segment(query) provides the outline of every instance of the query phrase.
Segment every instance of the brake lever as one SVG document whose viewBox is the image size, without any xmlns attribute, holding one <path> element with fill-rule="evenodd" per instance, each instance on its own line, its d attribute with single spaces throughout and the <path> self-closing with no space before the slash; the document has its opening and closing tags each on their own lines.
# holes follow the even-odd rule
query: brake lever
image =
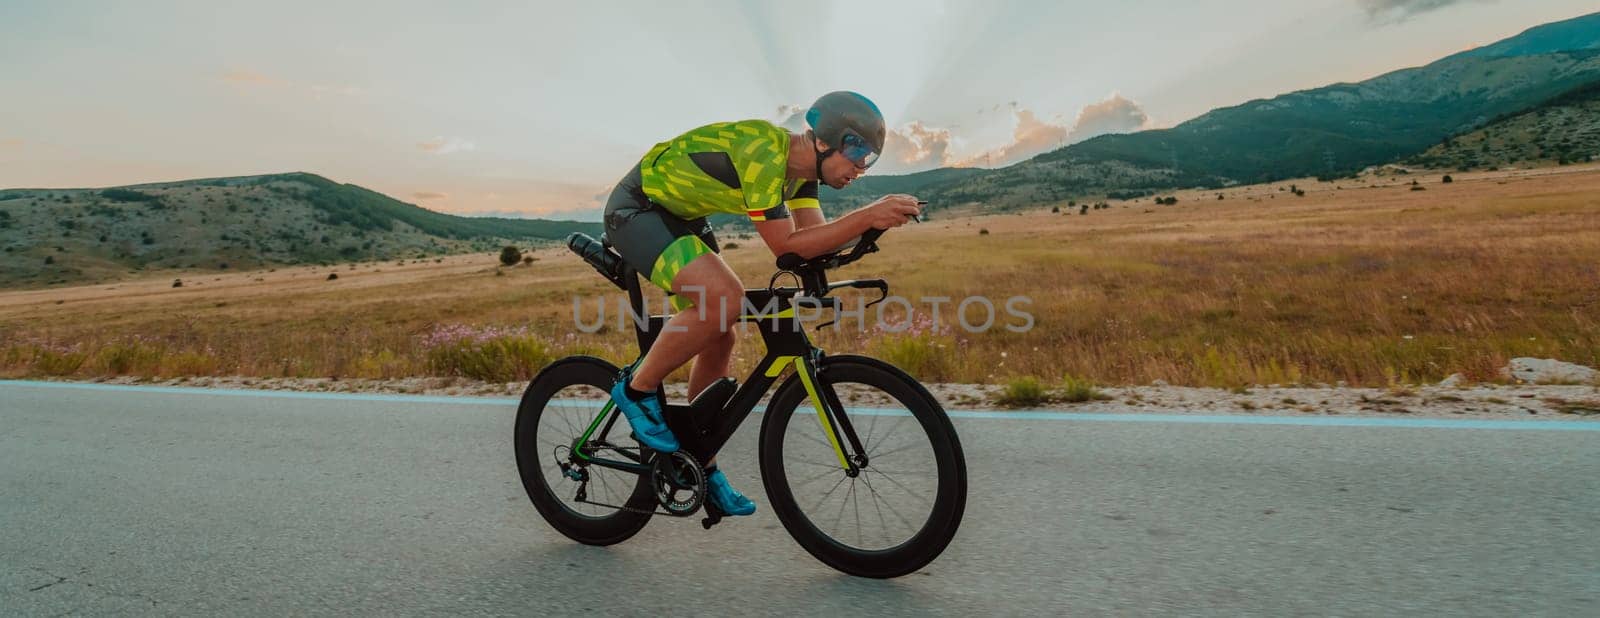
<svg viewBox="0 0 1600 618">
<path fill-rule="evenodd" d="M 874 289 L 880 292 L 879 298 L 867 303 L 862 307 L 862 311 L 882 302 L 889 296 L 889 290 L 887 282 L 881 279 L 849 281 L 847 285 L 843 285 L 839 287 L 847 287 L 855 289 Z M 825 322 L 814 327 L 814 331 L 820 332 L 822 328 L 837 322 L 837 313 L 835 319 Z M 839 311 L 838 298 L 833 298 L 836 302 L 831 308 Z"/>
</svg>

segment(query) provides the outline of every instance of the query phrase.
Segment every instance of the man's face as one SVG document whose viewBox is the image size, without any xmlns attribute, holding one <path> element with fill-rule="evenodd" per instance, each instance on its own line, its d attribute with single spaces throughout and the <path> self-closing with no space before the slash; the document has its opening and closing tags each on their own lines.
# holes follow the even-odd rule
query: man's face
<svg viewBox="0 0 1600 618">
<path fill-rule="evenodd" d="M 866 170 L 858 166 L 839 152 L 835 151 L 823 160 L 821 171 L 821 182 L 835 189 L 842 189 L 855 179 L 864 174 Z"/>
</svg>

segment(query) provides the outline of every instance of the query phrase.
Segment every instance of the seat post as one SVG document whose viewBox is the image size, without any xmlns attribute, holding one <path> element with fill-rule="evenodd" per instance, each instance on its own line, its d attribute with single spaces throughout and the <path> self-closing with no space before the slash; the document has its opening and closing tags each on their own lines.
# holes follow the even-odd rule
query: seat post
<svg viewBox="0 0 1600 618">
<path fill-rule="evenodd" d="M 631 267 L 625 266 L 622 273 L 628 295 L 631 314 L 627 316 L 633 323 L 640 351 L 641 358 L 648 352 L 656 338 L 658 329 L 652 328 L 652 318 L 646 313 L 645 300 L 639 280 L 639 273 Z"/>
</svg>

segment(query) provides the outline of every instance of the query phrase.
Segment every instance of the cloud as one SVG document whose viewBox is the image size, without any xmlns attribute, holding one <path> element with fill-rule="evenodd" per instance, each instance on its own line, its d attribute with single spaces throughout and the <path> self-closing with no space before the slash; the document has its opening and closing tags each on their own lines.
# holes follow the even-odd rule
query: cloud
<svg viewBox="0 0 1600 618">
<path fill-rule="evenodd" d="M 1064 144 L 1071 131 L 1070 127 L 1039 120 L 1032 110 L 1018 108 L 1013 111 L 1017 123 L 1014 129 L 1012 142 L 1003 146 L 973 155 L 959 161 L 955 165 L 961 167 L 975 166 L 992 167 L 1004 166 L 1020 161 Z"/>
<path fill-rule="evenodd" d="M 413 192 L 412 197 L 419 200 L 428 200 L 447 199 L 450 195 L 440 192 L 423 191 L 419 192 Z"/>
<path fill-rule="evenodd" d="M 953 164 L 960 167 L 973 166 L 997 167 L 1019 162 L 1048 151 L 1104 134 L 1132 132 L 1152 127 L 1153 123 L 1139 104 L 1115 92 L 1104 100 L 1084 107 L 1071 125 L 1041 119 L 1031 110 L 1017 106 L 1013 111 L 1016 121 L 1012 141 L 1008 144 L 961 159 Z"/>
<path fill-rule="evenodd" d="M 1364 10 L 1371 21 L 1378 23 L 1395 23 L 1403 21 L 1415 15 L 1467 2 L 1491 2 L 1495 0 L 1356 0 L 1357 4 Z"/>
<path fill-rule="evenodd" d="M 886 173 L 901 173 L 919 171 L 946 166 L 952 162 L 950 129 L 929 127 L 918 121 L 887 132 L 883 160 L 879 164 Z"/>
<path fill-rule="evenodd" d="M 1152 127 L 1152 122 L 1148 115 L 1137 102 L 1126 98 L 1117 93 L 1113 93 L 1104 100 L 1087 106 L 1079 111 L 1074 124 L 1067 138 L 1068 143 L 1075 143 L 1103 134 L 1132 132 Z"/>
<path fill-rule="evenodd" d="M 777 107 L 776 124 L 784 129 L 794 132 L 802 132 L 809 128 L 805 120 L 804 115 L 808 108 L 806 105 L 796 104 L 791 105 L 785 104 Z"/>
<path fill-rule="evenodd" d="M 430 140 L 417 143 L 416 147 L 423 152 L 441 155 L 474 150 L 476 146 L 472 142 L 457 138 L 436 137 Z"/>
</svg>

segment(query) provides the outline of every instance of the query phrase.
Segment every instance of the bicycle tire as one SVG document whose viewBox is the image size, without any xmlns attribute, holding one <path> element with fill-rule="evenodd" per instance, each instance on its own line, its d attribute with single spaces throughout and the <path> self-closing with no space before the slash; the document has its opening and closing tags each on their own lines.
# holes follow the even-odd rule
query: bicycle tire
<svg viewBox="0 0 1600 618">
<path fill-rule="evenodd" d="M 554 395 L 571 386 L 589 386 L 608 393 L 619 371 L 615 366 L 599 358 L 584 356 L 572 356 L 560 360 L 543 369 L 526 388 L 519 405 L 514 433 L 514 447 L 519 475 L 530 500 L 547 522 L 560 533 L 580 543 L 603 546 L 621 542 L 640 532 L 650 519 L 654 504 L 653 490 L 645 475 L 639 475 L 625 506 L 646 511 L 641 513 L 620 509 L 606 517 L 595 517 L 578 513 L 558 498 L 545 476 L 545 466 L 554 466 L 553 455 L 540 447 L 539 422 Z M 546 437 L 546 442 L 569 443 L 579 436 Z"/>
<path fill-rule="evenodd" d="M 916 380 L 888 363 L 862 356 L 844 355 L 825 357 L 818 369 L 819 386 L 853 382 L 881 390 L 904 406 L 927 435 L 936 464 L 937 490 L 929 515 L 922 528 L 904 542 L 886 549 L 870 550 L 849 546 L 818 528 L 799 505 L 788 478 L 783 459 L 784 436 L 795 413 L 813 414 L 809 398 L 800 382 L 792 375 L 774 396 L 765 414 L 761 431 L 759 456 L 765 490 L 775 514 L 797 543 L 822 562 L 847 574 L 872 578 L 892 578 L 914 572 L 936 559 L 954 538 L 963 516 L 967 490 L 966 467 L 959 439 L 947 415 L 929 392 Z"/>
</svg>

